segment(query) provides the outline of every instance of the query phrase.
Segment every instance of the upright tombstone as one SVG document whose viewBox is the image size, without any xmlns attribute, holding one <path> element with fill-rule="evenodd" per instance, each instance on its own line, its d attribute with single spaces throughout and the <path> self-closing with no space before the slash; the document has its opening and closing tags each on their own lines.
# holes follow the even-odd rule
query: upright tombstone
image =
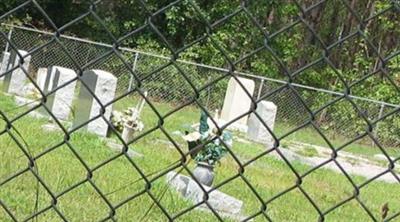
<svg viewBox="0 0 400 222">
<path fill-rule="evenodd" d="M 104 137 L 107 135 L 108 125 L 102 117 L 92 120 L 91 119 L 99 115 L 101 110 L 101 106 L 103 106 L 108 103 L 114 99 L 117 83 L 117 79 L 115 76 L 108 72 L 100 70 L 90 70 L 84 72 L 81 79 L 82 83 L 80 87 L 80 90 L 78 98 L 78 102 L 75 111 L 76 114 L 73 125 L 73 128 L 77 127 L 89 120 L 91 120 L 85 127 L 88 131 Z M 109 122 L 111 114 L 112 108 L 112 104 L 106 107 L 103 117 Z M 100 105 L 90 92 L 94 94 L 101 103 Z M 87 86 L 85 88 L 84 84 Z"/>
<path fill-rule="evenodd" d="M 48 69 L 46 68 L 39 68 L 37 72 L 36 81 L 37 85 L 38 85 L 40 90 L 43 91 L 45 91 L 45 86 L 48 74 Z"/>
<path fill-rule="evenodd" d="M 24 68 L 26 72 L 27 72 L 29 68 L 31 57 L 32 56 L 25 56 L 29 53 L 23 50 L 18 50 L 19 54 L 23 57 L 23 62 L 22 67 L 21 69 L 20 62 L 21 58 L 16 52 L 12 52 L 6 69 L 9 70 L 14 68 L 17 67 L 16 69 L 11 72 L 6 74 L 4 78 L 3 89 L 3 91 L 13 94 L 24 96 L 25 92 L 24 88 L 27 83 L 28 77 L 27 79 L 27 75 L 23 70 Z"/>
<path fill-rule="evenodd" d="M 72 109 L 72 104 L 76 85 L 76 81 L 69 82 L 78 76 L 74 70 L 73 70 L 57 66 L 49 67 L 47 74 L 43 73 L 45 69 L 39 69 L 40 73 L 38 73 L 39 80 L 38 84 L 40 88 L 47 97 L 45 105 L 51 111 L 54 116 L 60 120 L 67 120 Z M 57 89 L 60 85 L 61 87 Z"/>
<path fill-rule="evenodd" d="M 238 81 L 233 78 L 230 79 L 228 85 L 221 114 L 221 120 L 228 122 L 239 117 L 249 111 L 251 107 L 251 100 L 249 96 L 241 86 L 238 82 L 239 80 L 250 95 L 253 96 L 255 85 L 254 81 L 252 80 L 240 77 L 237 77 Z M 235 121 L 236 124 L 247 125 L 247 116 L 245 116 Z"/>
<path fill-rule="evenodd" d="M 274 140 L 272 136 L 267 129 L 256 115 L 252 112 L 248 121 L 248 126 L 247 135 L 249 139 L 261 143 L 266 144 L 268 148 L 272 148 L 274 144 Z M 257 104 L 257 108 L 255 111 L 259 116 L 264 123 L 268 126 L 271 131 L 273 130 L 276 117 L 277 110 L 277 106 L 273 103 L 268 101 L 262 101 Z"/>
<path fill-rule="evenodd" d="M 2 57 L 0 67 L 0 81 L 3 81 L 4 79 L 4 75 L 5 73 L 8 69 L 10 57 L 10 53 L 5 51 L 2 53 Z"/>
</svg>

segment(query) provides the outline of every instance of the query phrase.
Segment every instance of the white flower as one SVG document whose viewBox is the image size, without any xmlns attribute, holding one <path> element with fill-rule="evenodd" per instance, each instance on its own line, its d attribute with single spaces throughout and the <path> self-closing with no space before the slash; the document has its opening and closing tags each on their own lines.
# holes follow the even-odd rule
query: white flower
<svg viewBox="0 0 400 222">
<path fill-rule="evenodd" d="M 126 126 L 131 128 L 135 131 L 141 131 L 144 129 L 144 125 L 142 121 L 136 116 L 138 115 L 131 115 L 137 110 L 133 108 L 126 110 L 123 113 L 118 111 L 113 111 L 112 114 L 112 119 L 111 119 L 114 126 L 116 128 L 121 131 L 122 131 L 123 127 Z"/>
</svg>

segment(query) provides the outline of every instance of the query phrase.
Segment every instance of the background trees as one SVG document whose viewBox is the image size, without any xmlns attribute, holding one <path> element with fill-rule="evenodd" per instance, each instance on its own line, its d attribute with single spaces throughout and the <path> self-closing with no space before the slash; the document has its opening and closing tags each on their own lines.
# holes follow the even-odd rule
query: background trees
<svg viewBox="0 0 400 222">
<path fill-rule="evenodd" d="M 315 62 L 324 55 L 329 59 L 347 84 L 351 85 L 357 80 L 373 72 L 377 73 L 352 88 L 355 94 L 394 103 L 400 102 L 395 89 L 389 82 L 387 76 L 393 79 L 398 87 L 400 80 L 400 69 L 398 52 L 400 47 L 400 20 L 399 5 L 396 1 L 382 0 L 330 0 L 320 4 L 315 0 L 301 0 L 268 1 L 260 0 L 246 1 L 230 0 L 218 1 L 198 0 L 194 1 L 184 0 L 175 4 L 167 0 L 148 0 L 144 7 L 138 0 L 103 0 L 92 6 L 88 0 L 42 0 L 37 1 L 58 28 L 88 12 L 86 17 L 63 30 L 64 33 L 103 42 L 112 43 L 112 39 L 107 30 L 117 39 L 146 24 L 141 31 L 126 38 L 120 44 L 124 46 L 140 48 L 170 55 L 170 50 L 178 51 L 180 58 L 213 65 L 225 67 L 229 64 L 227 58 L 233 62 L 238 70 L 243 70 L 274 78 L 286 79 L 285 71 L 291 73 L 314 62 L 313 66 L 294 76 L 295 81 L 303 84 L 330 89 L 343 89 L 344 83 L 339 76 L 325 61 Z M 39 9 L 32 3 L 6 18 L 1 22 L 15 21 L 15 18 L 25 18 L 21 23 L 41 29 L 55 30 Z M 0 2 L 0 15 L 24 2 L 23 0 L 5 0 Z M 99 23 L 94 15 L 90 13 L 89 7 L 104 22 L 106 29 Z M 276 58 L 266 49 L 260 49 L 266 44 L 274 51 Z M 382 64 L 384 58 L 386 72 L 378 71 Z M 280 60 L 287 68 L 280 66 L 276 59 Z M 227 59 L 221 54 L 221 49 L 226 52 Z M 350 35 L 344 42 L 337 41 Z"/>
</svg>

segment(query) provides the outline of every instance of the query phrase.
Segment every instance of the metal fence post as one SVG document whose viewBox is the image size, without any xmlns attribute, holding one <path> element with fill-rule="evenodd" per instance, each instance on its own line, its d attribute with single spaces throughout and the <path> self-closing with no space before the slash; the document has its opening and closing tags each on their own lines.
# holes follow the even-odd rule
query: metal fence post
<svg viewBox="0 0 400 222">
<path fill-rule="evenodd" d="M 211 86 L 210 86 L 208 87 L 207 88 L 207 92 L 208 96 L 207 94 L 206 108 L 207 106 L 209 109 L 209 105 L 211 94 Z M 208 76 L 208 82 L 210 82 L 211 78 L 211 76 Z"/>
<path fill-rule="evenodd" d="M 8 34 L 8 38 L 11 42 L 11 39 L 13 31 L 13 27 L 12 26 Z M 8 52 L 9 46 L 9 42 L 7 41 L 6 43 L 5 52 Z"/>
<path fill-rule="evenodd" d="M 261 79 L 261 81 L 257 96 L 257 100 L 259 100 L 261 96 L 262 91 L 264 83 L 264 79 Z"/>
<path fill-rule="evenodd" d="M 7 64 L 3 64 L 3 63 L 7 63 L 8 59 L 6 59 L 7 57 L 6 53 L 8 52 L 10 46 L 9 41 L 6 41 L 6 43 L 5 47 L 4 52 L 0 52 L 0 59 L 1 57 L 0 64 L 0 74 L 3 74 L 3 72 L 6 72 L 8 68 L 2 67 L 4 66 L 8 66 Z M 13 27 L 12 26 L 9 32 L 7 37 L 11 42 L 12 33 L 13 31 Z M 4 81 L 5 76 L 1 76 L 0 79 L 1 82 Z"/>
<path fill-rule="evenodd" d="M 132 71 L 134 72 L 136 69 L 136 67 L 138 59 L 139 54 L 137 51 L 135 54 L 134 63 L 133 61 Z M 132 74 L 130 77 L 130 80 L 128 88 L 128 92 L 130 92 L 131 91 L 134 80 L 134 76 Z"/>
<path fill-rule="evenodd" d="M 382 118 L 384 109 L 385 107 L 386 106 L 382 103 L 379 111 L 378 118 L 378 119 Z M 374 136 L 377 140 L 378 139 L 377 136 L 378 136 L 377 134 L 379 127 L 380 123 L 379 121 L 376 125 L 374 132 Z M 372 145 L 375 146 L 375 144 L 376 143 L 372 142 Z"/>
</svg>

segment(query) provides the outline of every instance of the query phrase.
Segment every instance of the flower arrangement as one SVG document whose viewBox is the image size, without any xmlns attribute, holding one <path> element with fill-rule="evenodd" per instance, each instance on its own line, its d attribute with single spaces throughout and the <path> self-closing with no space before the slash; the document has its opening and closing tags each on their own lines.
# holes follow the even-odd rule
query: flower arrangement
<svg viewBox="0 0 400 222">
<path fill-rule="evenodd" d="M 136 132 L 140 132 L 144 129 L 144 125 L 142 121 L 140 119 L 138 115 L 138 112 L 136 108 L 130 108 L 122 112 L 118 111 L 113 111 L 112 114 L 111 121 L 113 125 L 118 131 L 122 132 L 125 125 L 131 128 Z"/>
<path fill-rule="evenodd" d="M 225 146 L 221 143 L 221 139 L 228 147 L 232 147 L 232 136 L 230 132 L 224 131 L 220 137 L 215 137 L 216 135 L 215 129 L 210 129 L 207 122 L 208 117 L 206 113 L 202 112 L 200 120 L 199 132 L 196 131 L 190 134 L 186 130 L 186 134 L 183 138 L 188 142 L 189 146 L 189 150 L 196 146 L 200 144 L 206 144 L 202 149 L 196 152 L 192 156 L 196 162 L 204 162 L 212 166 L 219 162 L 222 157 L 226 154 L 227 150 Z"/>
</svg>

